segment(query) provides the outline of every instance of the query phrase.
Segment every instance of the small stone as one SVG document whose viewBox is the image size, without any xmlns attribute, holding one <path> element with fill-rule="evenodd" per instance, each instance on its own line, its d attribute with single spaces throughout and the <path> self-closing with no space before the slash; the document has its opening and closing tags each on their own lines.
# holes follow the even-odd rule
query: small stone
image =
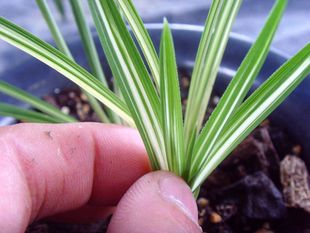
<svg viewBox="0 0 310 233">
<path fill-rule="evenodd" d="M 282 195 L 282 194 L 274 184 L 270 178 L 266 176 L 263 172 L 256 172 L 255 174 L 249 175 L 245 177 L 239 181 L 220 191 L 223 198 L 228 198 L 236 203 L 239 203 L 238 208 L 238 214 L 241 214 L 245 217 L 251 219 L 279 219 L 284 217 L 286 213 L 286 209 Z M 221 216 L 225 219 L 227 219 L 223 216 L 221 212 Z"/>
<path fill-rule="evenodd" d="M 83 104 L 82 109 L 83 112 L 87 114 L 90 110 L 90 106 L 87 104 Z"/>
<path fill-rule="evenodd" d="M 300 155 L 302 151 L 302 149 L 301 145 L 295 145 L 292 149 L 293 154 L 298 155 Z"/>
<path fill-rule="evenodd" d="M 220 167 L 211 174 L 208 179 L 208 184 L 212 187 L 221 189 L 221 187 L 229 186 L 231 184 L 237 182 L 241 179 L 248 175 L 261 171 L 271 178 L 276 185 L 279 185 L 279 165 L 280 161 L 279 156 L 271 140 L 268 130 L 265 128 L 258 128 L 245 140 L 238 146 L 226 160 L 224 160 Z"/>
<path fill-rule="evenodd" d="M 266 218 L 278 219 L 284 216 L 286 212 L 286 208 L 285 207 L 283 198 L 281 193 L 270 179 L 262 172 L 258 172 L 254 174 L 246 177 L 240 184 L 244 186 L 244 193 L 246 194 L 245 199 L 244 211 L 245 215 L 250 218 L 259 219 L 268 219 Z"/>
<path fill-rule="evenodd" d="M 206 211 L 207 210 L 203 209 L 199 212 L 199 216 L 202 217 L 206 215 Z"/>
<path fill-rule="evenodd" d="M 55 94 L 59 94 L 60 93 L 60 89 L 58 88 L 57 87 L 54 91 Z"/>
<path fill-rule="evenodd" d="M 223 203 L 216 206 L 216 212 L 220 214 L 220 216 L 224 219 L 222 220 L 227 220 L 236 215 L 238 211 L 238 208 L 236 203 Z"/>
<path fill-rule="evenodd" d="M 215 212 L 211 213 L 211 214 L 209 218 L 210 222 L 216 224 L 222 222 L 222 217 L 218 214 Z"/>
<path fill-rule="evenodd" d="M 77 110 L 81 110 L 82 108 L 82 103 L 78 102 L 76 105 Z"/>
<path fill-rule="evenodd" d="M 69 107 L 65 106 L 64 105 L 61 109 L 61 111 L 65 114 L 69 115 L 70 114 L 70 110 Z"/>
<path fill-rule="evenodd" d="M 80 109 L 76 111 L 78 112 L 77 113 L 79 117 L 80 121 L 85 121 L 86 119 L 86 114 Z"/>
<path fill-rule="evenodd" d="M 213 99 L 213 104 L 216 105 L 217 105 L 220 100 L 220 97 L 218 96 L 214 96 Z"/>
<path fill-rule="evenodd" d="M 88 98 L 87 97 L 83 92 L 80 96 L 80 98 L 84 101 L 88 101 Z"/>
<path fill-rule="evenodd" d="M 182 77 L 181 82 L 182 82 L 182 86 L 186 88 L 189 87 L 189 82 L 190 84 L 188 77 Z"/>
<path fill-rule="evenodd" d="M 69 97 L 73 99 L 74 97 L 75 99 L 76 95 L 74 92 L 70 92 L 69 95 Z"/>
<path fill-rule="evenodd" d="M 197 202 L 197 203 L 200 208 L 204 208 L 209 204 L 209 200 L 205 198 L 199 198 Z"/>
<path fill-rule="evenodd" d="M 291 155 L 287 155 L 281 163 L 280 168 L 280 175 L 281 181 L 283 188 L 283 194 L 286 205 L 290 207 L 300 208 L 305 210 L 306 212 L 310 213 L 310 189 L 308 181 L 309 180 L 309 176 L 306 165 L 301 159 L 296 156 Z"/>
<path fill-rule="evenodd" d="M 198 221 L 198 223 L 201 227 L 204 223 L 204 218 L 199 218 Z"/>
</svg>

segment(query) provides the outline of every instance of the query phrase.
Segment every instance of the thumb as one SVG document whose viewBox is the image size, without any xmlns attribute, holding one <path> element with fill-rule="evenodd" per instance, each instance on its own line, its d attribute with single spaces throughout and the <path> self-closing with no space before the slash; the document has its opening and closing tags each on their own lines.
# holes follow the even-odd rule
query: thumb
<svg viewBox="0 0 310 233">
<path fill-rule="evenodd" d="M 170 173 L 161 171 L 157 171 L 146 175 L 141 178 L 128 190 L 119 203 L 109 225 L 108 233 L 156 233 L 160 232 L 171 233 L 201 233 L 202 231 L 197 222 L 198 218 L 198 213 L 196 204 L 190 189 L 182 179 Z"/>
</svg>

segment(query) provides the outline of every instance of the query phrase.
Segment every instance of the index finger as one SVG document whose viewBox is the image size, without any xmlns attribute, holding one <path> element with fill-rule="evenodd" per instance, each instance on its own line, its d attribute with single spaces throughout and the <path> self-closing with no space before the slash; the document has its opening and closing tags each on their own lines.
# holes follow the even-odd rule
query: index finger
<svg viewBox="0 0 310 233">
<path fill-rule="evenodd" d="M 0 128 L 0 144 L 1 148 L 0 157 L 0 186 L 0 209 L 5 211 L 6 216 L 3 221 L 10 216 L 10 211 L 14 213 L 19 209 L 21 221 L 30 221 L 80 207 L 90 202 L 97 205 L 109 206 L 115 205 L 134 181 L 150 170 L 149 164 L 143 144 L 136 130 L 117 126 L 92 123 L 81 123 L 77 124 L 65 124 L 61 125 L 23 124 Z"/>
</svg>

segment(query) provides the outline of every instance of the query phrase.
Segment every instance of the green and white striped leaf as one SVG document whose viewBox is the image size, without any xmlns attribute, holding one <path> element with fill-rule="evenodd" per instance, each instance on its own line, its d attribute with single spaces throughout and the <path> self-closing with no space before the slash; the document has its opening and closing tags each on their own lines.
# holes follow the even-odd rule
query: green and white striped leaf
<svg viewBox="0 0 310 233">
<path fill-rule="evenodd" d="M 50 9 L 48 7 L 46 0 L 36 0 L 37 5 L 39 8 L 47 24 L 52 35 L 59 50 L 60 50 L 65 54 L 72 57 L 71 53 L 58 27 L 54 18 L 51 13 Z"/>
<path fill-rule="evenodd" d="M 218 140 L 222 132 L 224 127 L 232 115 L 241 104 L 252 85 L 261 68 L 265 61 L 269 51 L 270 45 L 283 14 L 287 1 L 288 0 L 278 0 L 275 5 L 262 31 L 240 66 L 235 76 L 226 90 L 214 111 L 207 122 L 196 142 L 193 151 L 194 157 L 191 163 L 191 176 L 195 175 L 198 171 L 208 160 L 209 154 Z"/>
<path fill-rule="evenodd" d="M 60 31 L 55 19 L 54 18 L 49 8 L 46 0 L 36 0 L 38 7 L 39 7 L 44 18 L 55 41 L 58 48 L 61 51 L 66 55 L 73 60 L 75 60 L 74 59 L 61 32 Z M 102 108 L 102 107 L 95 98 L 88 93 L 82 90 L 84 92 L 88 99 L 91 106 L 94 110 L 101 121 L 106 123 L 110 123 L 110 120 Z"/>
<path fill-rule="evenodd" d="M 65 123 L 66 122 L 74 122 L 78 121 L 74 118 L 65 114 L 59 110 L 59 109 L 48 103 L 22 90 L 7 83 L 3 81 L 0 81 L 0 92 L 1 92 L 8 95 L 21 101 L 29 104 L 35 108 L 51 116 L 56 119 L 53 121 Z"/>
<path fill-rule="evenodd" d="M 306 76 L 310 74 L 310 43 L 305 47 L 292 58 L 282 66 L 266 81 L 241 105 L 225 127 L 223 134 L 211 152 L 209 161 L 205 165 L 201 171 L 191 181 L 191 186 L 193 191 L 200 186 L 205 179 L 232 151 L 243 140 L 277 107 L 283 102 L 286 98 L 303 80 Z"/>
<path fill-rule="evenodd" d="M 167 170 L 168 166 L 166 157 L 162 132 L 160 121 L 160 107 L 159 96 L 147 70 L 131 36 L 114 1 L 106 0 L 90 0 L 89 3 L 99 36 L 114 77 L 118 85 L 131 112 L 133 118 L 145 144 L 153 169 L 160 169 Z"/>
<path fill-rule="evenodd" d="M 99 79 L 107 88 L 108 85 L 102 67 L 100 63 L 99 56 L 96 49 L 94 41 L 92 37 L 91 32 L 87 23 L 85 13 L 84 13 L 82 4 L 80 0 L 70 0 L 70 5 L 71 5 L 74 17 L 79 30 L 82 42 L 91 70 L 95 77 Z"/>
<path fill-rule="evenodd" d="M 0 114 L 1 116 L 5 116 L 12 117 L 18 120 L 29 122 L 38 123 L 63 123 L 63 121 L 59 121 L 54 117 L 30 110 L 25 109 L 11 105 L 0 103 Z"/>
<path fill-rule="evenodd" d="M 152 41 L 149 34 L 146 29 L 142 20 L 134 6 L 132 0 L 116 0 L 128 22 L 139 44 L 150 69 L 152 75 L 159 91 L 160 77 L 159 59 Z"/>
<path fill-rule="evenodd" d="M 182 106 L 180 94 L 179 82 L 173 40 L 172 35 L 167 21 L 165 19 L 160 48 L 160 79 L 161 81 L 160 86 L 162 120 L 162 126 L 166 150 L 166 154 L 168 162 L 169 170 L 174 172 L 180 176 L 182 176 L 184 165 L 184 148 L 183 135 L 184 137 L 183 125 Z"/>
<path fill-rule="evenodd" d="M 79 30 L 83 46 L 92 72 L 94 76 L 100 80 L 104 85 L 104 86 L 108 88 L 108 84 L 101 65 L 98 53 L 97 52 L 94 41 L 92 37 L 91 32 L 86 20 L 86 16 L 84 12 L 82 2 L 79 0 L 70 0 L 70 5 L 71 5 L 75 20 Z M 117 123 L 120 121 L 119 117 L 113 113 L 110 109 L 107 109 L 107 113 L 111 122 Z"/>
<path fill-rule="evenodd" d="M 31 55 L 56 70 L 88 92 L 111 109 L 131 125 L 134 125 L 129 111 L 126 105 L 111 91 L 107 88 L 103 86 L 103 84 L 75 62 L 53 47 L 25 30 L 1 17 L 0 20 L 0 39 L 1 39 L 9 43 Z"/>
<path fill-rule="evenodd" d="M 191 160 L 192 154 L 192 149 L 197 135 L 200 130 L 202 123 L 209 101 L 220 63 L 222 59 L 232 25 L 241 4 L 242 0 L 226 1 L 228 0 L 218 0 L 212 2 L 212 3 L 202 36 L 199 46 L 193 72 L 191 82 L 185 117 L 185 135 L 186 155 L 190 161 Z"/>
</svg>

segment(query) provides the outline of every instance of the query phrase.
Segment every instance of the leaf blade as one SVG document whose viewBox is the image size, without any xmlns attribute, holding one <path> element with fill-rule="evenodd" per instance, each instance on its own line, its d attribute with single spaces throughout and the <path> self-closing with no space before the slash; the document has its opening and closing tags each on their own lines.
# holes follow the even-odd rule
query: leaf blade
<svg viewBox="0 0 310 233">
<path fill-rule="evenodd" d="M 5 116 L 12 117 L 19 120 L 24 121 L 35 123 L 63 123 L 62 121 L 58 121 L 53 117 L 40 113 L 33 111 L 25 109 L 12 105 L 0 103 L 0 114 L 1 116 Z"/>
<path fill-rule="evenodd" d="M 160 47 L 160 81 L 161 99 L 162 125 L 168 163 L 169 170 L 175 172 L 177 175 L 182 176 L 184 165 L 184 160 L 183 125 L 182 108 L 178 76 L 172 34 L 167 21 L 165 18 Z"/>
<path fill-rule="evenodd" d="M 114 1 L 101 0 L 89 1 L 89 3 L 99 36 L 108 61 L 112 70 L 113 75 L 117 81 L 121 91 L 128 106 L 143 140 L 151 162 L 153 169 L 160 168 L 164 170 L 168 169 L 167 163 L 164 152 L 165 151 L 160 122 L 160 110 L 159 99 L 155 87 L 150 78 L 147 70 L 130 34 Z"/>
<path fill-rule="evenodd" d="M 157 54 L 153 43 L 147 30 L 144 25 L 144 24 L 135 7 L 132 1 L 133 0 L 122 1 L 124 0 L 117 0 L 117 4 L 118 3 L 132 30 L 140 46 L 146 60 L 149 66 L 150 70 L 155 82 L 158 89 L 159 89 L 160 79 L 160 70 L 159 59 Z"/>
<path fill-rule="evenodd" d="M 75 20 L 79 30 L 82 41 L 83 46 L 93 74 L 96 77 L 107 87 L 108 86 L 107 81 L 100 63 L 99 56 L 96 49 L 94 41 L 92 37 L 91 32 L 88 25 L 86 21 L 86 16 L 83 10 L 82 4 L 80 0 L 70 0 L 70 4 L 74 15 Z"/>
<path fill-rule="evenodd" d="M 194 157 L 192 162 L 191 171 L 192 176 L 197 173 L 201 166 L 208 161 L 208 156 L 221 134 L 230 117 L 240 105 L 249 91 L 265 60 L 268 54 L 271 43 L 287 3 L 287 0 L 278 0 L 275 4 L 267 21 L 256 41 L 247 54 L 228 87 L 225 91 L 221 99 L 198 137 L 193 150 Z"/>
<path fill-rule="evenodd" d="M 61 111 L 52 105 L 28 93 L 3 81 L 0 80 L 0 92 L 4 93 L 10 96 L 19 100 L 27 103 L 41 111 L 49 115 L 54 117 L 59 122 L 65 123 L 66 122 L 76 122 L 78 121 L 74 118 L 61 112 Z"/>
<path fill-rule="evenodd" d="M 1 17 L 0 18 L 0 38 L 31 55 L 54 69 L 90 93 L 100 101 L 117 113 L 120 116 L 131 125 L 135 125 L 128 110 L 126 105 L 111 91 L 105 87 L 95 78 L 88 72 L 73 61 L 54 48 L 50 45 L 34 36 L 30 33 Z"/>
<path fill-rule="evenodd" d="M 72 9 L 76 24 L 77 24 L 80 35 L 85 52 L 93 75 L 97 78 L 103 83 L 105 87 L 109 88 L 108 83 L 100 62 L 99 55 L 96 48 L 95 43 L 93 38 L 89 27 L 86 20 L 86 16 L 84 12 L 83 7 L 81 0 L 70 0 L 70 4 Z M 116 115 L 109 109 L 107 109 L 108 118 L 109 122 L 118 123 L 120 120 L 117 115 Z M 95 106 L 98 110 L 100 106 L 93 100 L 91 100 L 93 106 Z"/>
<path fill-rule="evenodd" d="M 242 1 L 243 0 L 230 1 L 220 0 L 218 1 L 213 1 L 209 13 L 199 46 L 196 59 L 191 82 L 185 117 L 185 124 L 184 128 L 185 134 L 186 156 L 190 162 L 192 155 L 192 149 L 203 120 L 208 104 L 211 93 L 220 63 L 229 37 L 229 33 Z"/>
<path fill-rule="evenodd" d="M 36 0 L 37 5 L 39 8 L 45 20 L 58 48 L 64 53 L 72 57 L 71 53 L 60 31 L 54 18 L 51 13 L 50 9 L 48 7 L 46 0 Z"/>
<path fill-rule="evenodd" d="M 75 60 L 74 59 L 68 46 L 53 16 L 49 8 L 46 0 L 36 0 L 36 2 L 46 22 L 59 50 L 61 51 L 73 60 Z M 100 120 L 106 123 L 110 123 L 110 120 L 100 105 L 97 100 L 88 93 L 82 90 L 85 94 L 87 97 L 92 108 L 93 108 Z M 97 65 L 96 64 L 95 69 L 97 69 Z M 78 5 L 78 2 L 74 3 Z M 84 15 L 80 15 L 81 18 Z M 100 69 L 99 71 L 98 70 L 100 76 Z M 80 13 L 79 11 L 77 14 Z M 83 21 L 82 18 L 81 21 Z"/>
<path fill-rule="evenodd" d="M 210 159 L 200 174 L 191 181 L 191 186 L 193 190 L 199 186 L 203 181 L 228 154 L 260 123 L 278 106 L 282 103 L 285 99 L 303 80 L 310 72 L 310 43 L 283 65 L 248 98 L 239 108 L 225 127 L 224 132 L 219 141 L 211 152 Z"/>
</svg>

